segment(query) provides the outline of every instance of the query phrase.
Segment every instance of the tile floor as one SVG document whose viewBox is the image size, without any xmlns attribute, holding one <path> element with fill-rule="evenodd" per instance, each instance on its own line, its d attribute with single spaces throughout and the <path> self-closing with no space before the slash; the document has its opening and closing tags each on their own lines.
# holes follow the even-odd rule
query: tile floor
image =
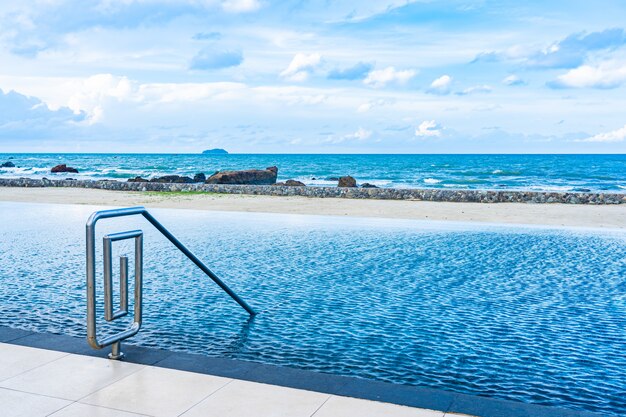
<svg viewBox="0 0 626 417">
<path fill-rule="evenodd" d="M 147 416 L 162 417 L 176 416 L 193 417 L 311 417 L 460 417 L 461 415 L 338 396 L 208 375 L 135 364 L 0 343 L 0 415 L 4 417 L 125 417 Z"/>
</svg>

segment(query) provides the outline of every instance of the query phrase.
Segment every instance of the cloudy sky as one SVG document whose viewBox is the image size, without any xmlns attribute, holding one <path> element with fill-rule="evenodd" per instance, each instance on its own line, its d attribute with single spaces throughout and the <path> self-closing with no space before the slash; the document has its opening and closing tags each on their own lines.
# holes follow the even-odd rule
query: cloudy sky
<svg viewBox="0 0 626 417">
<path fill-rule="evenodd" d="M 0 2 L 0 152 L 197 152 L 214 146 L 241 153 L 542 153 L 626 153 L 626 3 L 622 0 L 555 0 L 547 1 L 455 0 L 302 1 L 292 0 L 27 0 Z"/>
</svg>

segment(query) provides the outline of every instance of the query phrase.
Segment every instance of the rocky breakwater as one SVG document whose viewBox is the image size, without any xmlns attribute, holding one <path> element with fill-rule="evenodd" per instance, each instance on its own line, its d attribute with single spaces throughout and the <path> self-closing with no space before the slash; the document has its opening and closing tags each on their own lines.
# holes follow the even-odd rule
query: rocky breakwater
<svg viewBox="0 0 626 417">
<path fill-rule="evenodd" d="M 429 201 L 491 203 L 547 203 L 603 205 L 608 204 L 626 204 L 626 193 L 601 193 L 521 191 L 457 190 L 411 189 L 348 187 L 315 187 L 293 186 L 180 183 L 134 182 L 79 180 L 62 180 L 15 178 L 0 178 L 0 187 L 62 187 L 102 189 L 120 191 L 162 191 L 183 192 L 194 191 L 230 194 L 285 196 L 300 196 L 318 198 L 342 198 Z"/>
<path fill-rule="evenodd" d="M 278 168 L 274 166 L 262 170 L 254 169 L 250 170 L 230 171 L 219 171 L 207 178 L 205 182 L 207 184 L 220 184 L 243 185 L 271 185 L 276 183 Z"/>
</svg>

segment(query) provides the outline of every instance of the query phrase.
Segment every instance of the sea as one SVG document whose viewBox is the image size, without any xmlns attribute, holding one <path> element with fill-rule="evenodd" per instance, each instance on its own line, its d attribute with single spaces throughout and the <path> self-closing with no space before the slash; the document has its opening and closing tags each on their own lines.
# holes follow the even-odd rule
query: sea
<svg viewBox="0 0 626 417">
<path fill-rule="evenodd" d="M 359 184 L 368 183 L 385 188 L 463 189 L 625 193 L 626 189 L 626 154 L 561 155 L 457 154 L 264 154 L 102 154 L 80 153 L 65 154 L 51 153 L 0 153 L 0 164 L 9 161 L 16 166 L 11 168 L 0 168 L 0 178 L 38 178 L 59 179 L 63 178 L 125 180 L 138 176 L 146 178 L 173 174 L 189 176 L 202 173 L 208 176 L 220 170 L 261 169 L 271 166 L 278 166 L 278 181 L 292 179 L 300 181 L 309 186 L 335 186 L 339 176 L 352 175 Z M 49 169 L 58 164 L 66 164 L 79 170 L 78 174 L 52 174 Z"/>
</svg>

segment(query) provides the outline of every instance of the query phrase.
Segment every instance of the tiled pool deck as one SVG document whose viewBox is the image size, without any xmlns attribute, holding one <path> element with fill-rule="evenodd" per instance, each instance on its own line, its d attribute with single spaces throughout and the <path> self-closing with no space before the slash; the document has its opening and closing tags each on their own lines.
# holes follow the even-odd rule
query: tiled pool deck
<svg viewBox="0 0 626 417">
<path fill-rule="evenodd" d="M 93 351 L 82 338 L 31 332 L 0 326 L 0 415 L 4 417 L 33 417 L 44 416 L 65 417 L 202 416 L 256 416 L 375 417 L 379 416 L 454 417 L 473 415 L 484 417 L 595 417 L 599 414 L 560 409 L 421 388 L 384 383 L 227 359 L 223 359 L 124 345 L 127 361 L 112 361 L 105 358 L 107 351 Z"/>
</svg>

